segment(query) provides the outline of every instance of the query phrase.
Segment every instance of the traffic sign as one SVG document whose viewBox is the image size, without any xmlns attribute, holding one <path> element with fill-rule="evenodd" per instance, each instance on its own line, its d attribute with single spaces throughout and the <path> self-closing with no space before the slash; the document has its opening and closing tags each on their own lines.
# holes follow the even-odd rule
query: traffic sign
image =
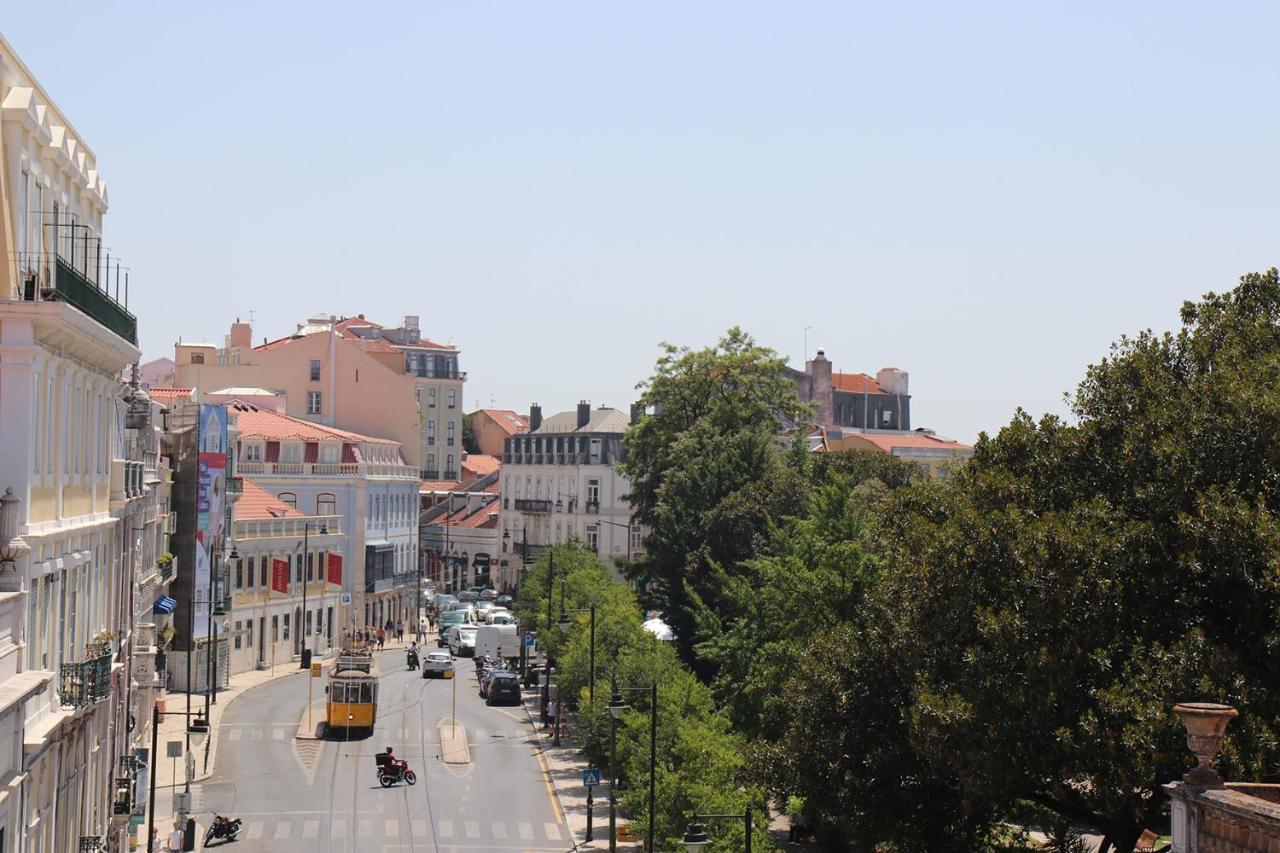
<svg viewBox="0 0 1280 853">
<path fill-rule="evenodd" d="M 587 768 L 583 770 L 583 785 L 589 788 L 600 785 L 600 772 L 598 768 Z"/>
<path fill-rule="evenodd" d="M 351 593 L 347 592 L 344 592 L 341 597 L 341 604 L 348 607 L 351 603 L 352 599 Z"/>
<path fill-rule="evenodd" d="M 523 645 L 530 647 L 534 646 L 535 636 L 531 633 L 527 633 L 523 635 Z"/>
<path fill-rule="evenodd" d="M 310 678 L 317 678 L 321 677 L 322 665 L 320 662 L 312 662 L 310 669 Z"/>
<path fill-rule="evenodd" d="M 184 752 L 182 740 L 166 741 L 166 754 L 168 758 L 174 759 L 183 757 Z"/>
</svg>

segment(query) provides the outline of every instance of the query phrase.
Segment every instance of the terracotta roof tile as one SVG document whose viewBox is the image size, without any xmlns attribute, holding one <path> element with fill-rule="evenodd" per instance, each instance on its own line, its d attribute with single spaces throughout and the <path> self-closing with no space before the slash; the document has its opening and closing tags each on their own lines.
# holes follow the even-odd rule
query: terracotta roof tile
<svg viewBox="0 0 1280 853">
<path fill-rule="evenodd" d="M 246 476 L 243 480 L 243 494 L 234 506 L 234 516 L 236 520 L 247 520 L 292 517 L 302 517 L 306 514 L 283 502 Z"/>
<path fill-rule="evenodd" d="M 287 415 L 241 403 L 232 403 L 239 437 L 269 440 L 293 440 L 314 441 L 333 440 L 390 445 L 398 445 L 397 441 L 367 436 L 314 423 Z"/>
<path fill-rule="evenodd" d="M 461 482 L 456 480 L 440 481 L 442 480 L 424 480 L 420 482 L 420 494 L 426 494 L 436 492 L 455 491 L 461 487 Z"/>
<path fill-rule="evenodd" d="M 164 405 L 177 401 L 187 401 L 192 400 L 193 388 L 152 387 L 147 392 L 151 399 Z"/>
<path fill-rule="evenodd" d="M 878 384 L 875 378 L 863 373 L 850 374 L 846 373 L 832 373 L 832 385 L 835 390 L 852 393 L 858 393 L 881 394 L 885 393 Z"/>
<path fill-rule="evenodd" d="M 463 472 L 471 475 L 468 479 L 478 479 L 499 470 L 501 463 L 500 458 L 492 455 L 482 454 L 468 454 L 462 461 L 461 465 Z"/>
<path fill-rule="evenodd" d="M 498 499 L 495 494 L 477 509 L 473 510 L 463 507 L 456 510 L 446 518 L 442 515 L 431 520 L 431 525 L 444 527 L 447 523 L 450 528 L 464 528 L 468 529 L 493 528 L 497 526 Z"/>
<path fill-rule="evenodd" d="M 885 452 L 890 452 L 897 448 L 923 448 L 962 451 L 972 451 L 972 447 L 956 441 L 918 432 L 906 433 L 854 433 L 848 434 L 852 437 L 866 441 Z"/>
<path fill-rule="evenodd" d="M 475 413 L 482 413 L 486 415 L 501 429 L 509 435 L 528 432 L 528 417 L 512 410 L 494 409 L 480 409 Z"/>
</svg>

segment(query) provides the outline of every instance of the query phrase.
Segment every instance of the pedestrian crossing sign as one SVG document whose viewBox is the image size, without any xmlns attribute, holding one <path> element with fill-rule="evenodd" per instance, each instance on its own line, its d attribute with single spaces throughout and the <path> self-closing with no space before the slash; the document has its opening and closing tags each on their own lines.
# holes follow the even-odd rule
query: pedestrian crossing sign
<svg viewBox="0 0 1280 853">
<path fill-rule="evenodd" d="M 583 785 L 587 787 L 593 787 L 600 785 L 600 771 L 596 768 L 587 768 L 583 770 Z"/>
</svg>

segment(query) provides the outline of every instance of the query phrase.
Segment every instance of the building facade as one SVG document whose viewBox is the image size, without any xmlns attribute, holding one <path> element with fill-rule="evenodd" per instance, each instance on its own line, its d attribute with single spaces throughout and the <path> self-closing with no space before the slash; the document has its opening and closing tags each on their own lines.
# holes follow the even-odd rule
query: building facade
<svg viewBox="0 0 1280 853">
<path fill-rule="evenodd" d="M 506 440 L 515 435 L 527 432 L 529 428 L 528 417 L 511 410 L 490 408 L 477 410 L 469 415 L 476 446 L 480 453 L 499 457 L 504 453 Z"/>
<path fill-rule="evenodd" d="M 510 562 L 531 559 L 546 546 L 577 538 L 609 564 L 632 561 L 642 551 L 643 531 L 631 522 L 627 480 L 616 468 L 623 458 L 622 437 L 630 423 L 629 416 L 620 410 L 602 407 L 594 410 L 584 401 L 575 409 L 543 419 L 539 405 L 531 406 L 528 433 L 507 438 L 500 475 L 502 558 Z"/>
<path fill-rule="evenodd" d="M 845 432 L 842 438 L 828 439 L 827 449 L 833 451 L 861 450 L 884 453 L 916 463 L 922 467 L 927 475 L 935 479 L 945 479 L 956 466 L 973 456 L 974 448 L 960 442 L 939 437 L 928 431 L 918 430 L 909 432 Z"/>
<path fill-rule="evenodd" d="M 871 429 L 907 431 L 911 429 L 910 404 L 907 372 L 890 367 L 882 368 L 874 377 L 861 373 L 833 372 L 831 363 L 823 350 L 818 350 L 814 358 L 806 362 L 804 372 L 786 368 L 787 375 L 793 381 L 800 399 L 813 407 L 815 423 L 825 429 L 830 436 L 839 437 L 842 431 Z"/>
<path fill-rule="evenodd" d="M 242 404 L 230 406 L 239 437 L 235 448 L 237 471 L 283 503 L 313 520 L 339 517 L 341 535 L 327 545 L 329 553 L 340 553 L 343 568 L 341 589 L 327 589 L 341 601 L 343 592 L 350 596 L 350 603 L 334 613 L 333 637 L 341 639 L 340 630 L 412 619 L 418 556 L 418 471 L 403 460 L 399 442 L 361 435 Z M 297 576 L 303 540 L 299 535 L 290 569 Z M 331 634 L 325 610 L 324 636 Z M 313 621 L 313 633 L 321 626 Z M 261 560 L 256 575 L 261 578 Z"/>
<path fill-rule="evenodd" d="M 495 588 L 506 593 L 513 588 L 515 579 L 507 576 L 501 563 L 499 520 L 500 510 L 499 497 L 494 491 L 449 491 L 431 509 L 424 513 L 421 525 L 421 542 L 425 569 L 424 576 L 434 581 L 439 591 L 452 593 L 471 588 Z"/>
</svg>

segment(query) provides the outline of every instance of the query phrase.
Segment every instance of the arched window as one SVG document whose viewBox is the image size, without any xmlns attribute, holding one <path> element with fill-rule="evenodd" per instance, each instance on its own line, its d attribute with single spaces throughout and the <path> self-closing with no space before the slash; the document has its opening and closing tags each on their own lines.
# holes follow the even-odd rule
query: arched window
<svg viewBox="0 0 1280 853">
<path fill-rule="evenodd" d="M 321 516 L 330 515 L 336 515 L 336 496 L 331 493 L 319 493 L 316 499 L 316 514 Z"/>
<path fill-rule="evenodd" d="M 279 500 L 291 507 L 296 508 L 297 504 L 297 494 L 290 492 L 283 492 L 278 495 Z"/>
</svg>

